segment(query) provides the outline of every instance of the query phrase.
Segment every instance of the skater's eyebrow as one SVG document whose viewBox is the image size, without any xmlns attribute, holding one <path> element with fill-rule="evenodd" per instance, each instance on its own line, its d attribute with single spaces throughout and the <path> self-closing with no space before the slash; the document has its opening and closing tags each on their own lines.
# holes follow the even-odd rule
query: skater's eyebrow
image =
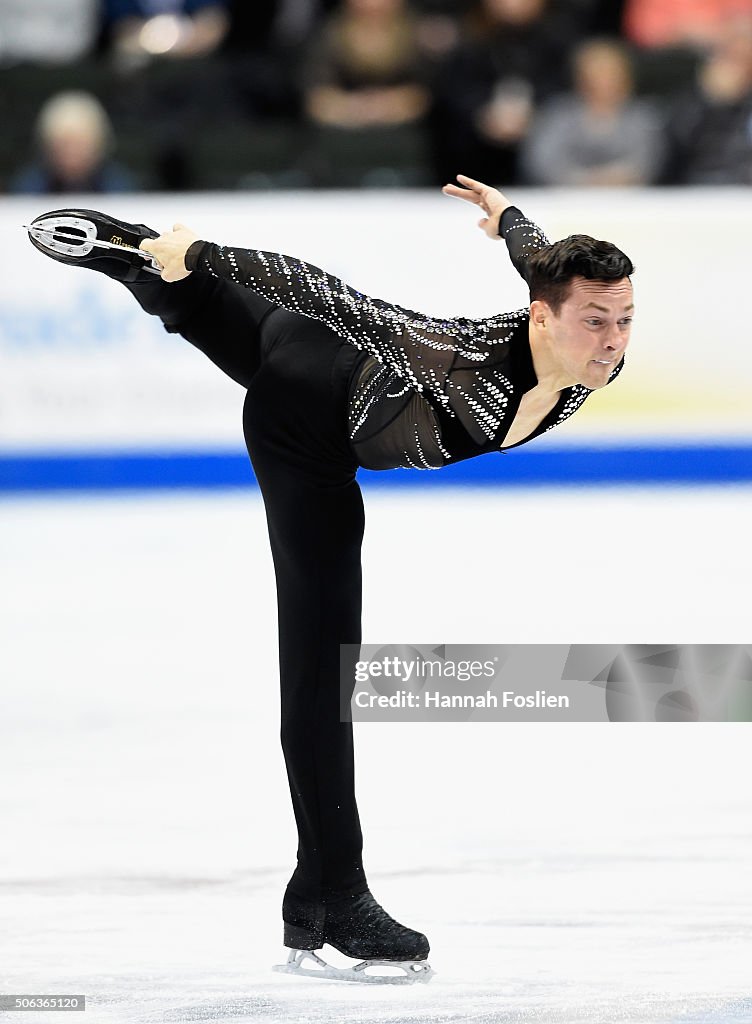
<svg viewBox="0 0 752 1024">
<path fill-rule="evenodd" d="M 592 307 L 602 312 L 607 313 L 611 311 L 607 308 L 599 305 L 594 302 L 591 302 L 580 307 L 582 309 L 587 309 Z M 624 312 L 634 309 L 634 303 L 630 303 L 630 304 L 624 307 Z"/>
</svg>

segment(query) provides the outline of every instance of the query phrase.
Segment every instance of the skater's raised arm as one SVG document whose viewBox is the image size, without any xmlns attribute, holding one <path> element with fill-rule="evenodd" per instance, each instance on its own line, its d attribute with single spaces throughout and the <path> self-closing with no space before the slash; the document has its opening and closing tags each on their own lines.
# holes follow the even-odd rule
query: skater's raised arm
<svg viewBox="0 0 752 1024">
<path fill-rule="evenodd" d="M 407 319 L 431 324 L 433 318 L 379 299 L 374 299 L 349 286 L 341 279 L 295 257 L 259 250 L 225 246 L 202 240 L 190 229 L 178 223 L 171 232 L 143 242 L 140 248 L 155 255 L 163 267 L 162 278 L 169 282 L 181 280 L 194 271 L 208 273 L 227 279 L 252 290 L 285 309 L 324 321 L 339 335 L 361 335 L 367 322 L 370 332 L 385 336 L 399 330 Z M 452 321 L 442 320 L 448 326 Z"/>
<path fill-rule="evenodd" d="M 365 295 L 324 270 L 294 257 L 252 249 L 238 249 L 202 241 L 195 232 L 177 223 L 172 231 L 141 243 L 141 249 L 154 255 L 162 266 L 162 278 L 168 282 L 179 281 L 194 271 L 208 273 L 251 290 L 284 309 L 320 320 L 346 341 L 368 352 L 420 391 L 427 390 L 445 405 L 449 402 L 442 384 L 457 353 L 476 361 L 487 354 L 489 344 L 508 335 L 510 327 L 505 316 L 497 317 L 500 321 L 475 322 L 465 317 L 434 317 Z"/>
<path fill-rule="evenodd" d="M 324 322 L 341 336 L 353 341 L 361 338 L 365 330 L 376 337 L 385 338 L 399 331 L 401 321 L 422 319 L 422 315 L 383 300 L 371 298 L 318 267 L 293 256 L 251 249 L 237 248 L 197 241 L 186 252 L 186 267 L 191 270 L 210 273 L 230 280 L 254 291 L 283 308 Z"/>
<path fill-rule="evenodd" d="M 322 321 L 341 337 L 367 352 L 422 389 L 436 390 L 440 401 L 447 401 L 438 383 L 457 352 L 476 360 L 483 356 L 482 344 L 509 331 L 509 323 L 485 324 L 481 331 L 467 318 L 434 318 L 361 293 L 333 275 L 294 257 L 251 249 L 228 247 L 200 240 L 195 233 L 181 225 L 176 225 L 172 232 L 142 242 L 141 249 L 154 255 L 163 267 L 162 278 L 169 282 L 181 280 L 192 272 L 209 273 L 251 290 L 284 309 Z"/>
<path fill-rule="evenodd" d="M 463 175 L 457 175 L 460 185 L 448 184 L 443 187 L 444 194 L 461 199 L 479 207 L 484 214 L 477 224 L 491 240 L 505 239 L 512 264 L 527 283 L 527 261 L 531 255 L 550 243 L 543 231 L 531 221 L 497 189 Z"/>
</svg>

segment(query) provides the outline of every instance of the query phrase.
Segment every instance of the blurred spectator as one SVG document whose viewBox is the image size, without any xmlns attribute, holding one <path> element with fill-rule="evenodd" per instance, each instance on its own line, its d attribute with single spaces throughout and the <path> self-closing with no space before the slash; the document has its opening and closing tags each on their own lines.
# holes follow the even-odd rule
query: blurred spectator
<svg viewBox="0 0 752 1024">
<path fill-rule="evenodd" d="M 345 0 L 342 11 L 332 15 L 314 40 L 309 59 L 306 77 L 306 110 L 313 121 L 326 126 L 351 129 L 408 124 L 421 118 L 427 111 L 430 96 L 424 83 L 425 59 L 420 43 L 418 22 L 402 0 Z"/>
<path fill-rule="evenodd" d="M 630 60 L 625 48 L 618 41 L 590 40 L 579 47 L 574 56 L 575 92 L 550 101 L 537 117 L 525 148 L 523 159 L 526 177 L 531 183 L 558 186 L 622 186 L 652 183 L 658 175 L 661 159 L 660 125 L 656 114 L 642 101 L 634 99 Z"/>
<path fill-rule="evenodd" d="M 752 184 L 752 22 L 731 22 L 727 24 L 719 41 L 701 67 L 693 93 L 678 100 L 669 122 L 670 157 L 666 169 L 666 181 L 671 184 Z"/>
<path fill-rule="evenodd" d="M 486 181 L 512 183 L 518 180 L 518 161 L 520 146 L 529 131 L 536 103 L 565 87 L 564 70 L 567 52 L 575 36 L 575 19 L 558 4 L 544 0 L 480 0 L 472 22 L 470 38 L 445 63 L 435 81 L 432 127 L 436 179 L 440 182 L 452 180 L 458 171 Z"/>
<path fill-rule="evenodd" d="M 250 120 L 274 118 L 299 120 L 301 104 L 300 84 L 296 70 L 300 65 L 305 46 L 322 17 L 322 0 L 267 0 L 262 4 L 250 3 L 246 0 L 229 0 L 229 29 L 223 44 L 222 51 L 233 95 L 240 115 Z"/>
<path fill-rule="evenodd" d="M 15 193 L 124 192 L 134 188 L 134 182 L 126 170 L 110 159 L 112 143 L 112 128 L 107 114 L 96 98 L 85 92 L 67 92 L 56 95 L 45 104 L 38 117 L 36 131 L 40 154 L 38 161 L 20 171 L 11 182 L 10 191 Z"/>
<path fill-rule="evenodd" d="M 576 5 L 580 10 L 584 29 L 583 36 L 619 36 L 622 29 L 624 7 L 630 0 L 568 0 L 568 2 Z"/>
<path fill-rule="evenodd" d="M 99 29 L 100 7 L 99 0 L 0 0 L 0 64 L 5 65 L 26 62 L 49 64 L 71 63 L 87 56 L 93 51 Z"/>
<path fill-rule="evenodd" d="M 233 51 L 259 50 L 270 45 L 294 46 L 309 38 L 311 33 L 321 19 L 324 7 L 323 0 L 264 0 L 263 4 L 250 3 L 246 0 L 229 0 L 230 26 L 226 41 L 226 49 Z"/>
<path fill-rule="evenodd" d="M 224 39 L 229 27 L 228 0 L 104 0 L 105 25 L 111 36 L 111 45 L 116 58 L 125 63 L 137 64 L 155 56 L 177 58 L 203 57 L 215 52 Z"/>
<path fill-rule="evenodd" d="M 725 24 L 731 16 L 752 14 L 752 0 L 627 0 L 624 16 L 624 32 L 631 41 L 642 47 L 659 47 L 682 46 L 702 48 L 718 40 Z"/>
</svg>

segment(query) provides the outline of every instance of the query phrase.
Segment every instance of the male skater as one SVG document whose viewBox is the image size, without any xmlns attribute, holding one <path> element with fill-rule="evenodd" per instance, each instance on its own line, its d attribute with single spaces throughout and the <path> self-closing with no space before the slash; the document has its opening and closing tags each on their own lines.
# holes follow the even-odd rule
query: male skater
<svg viewBox="0 0 752 1024">
<path fill-rule="evenodd" d="M 530 307 L 481 319 L 429 317 L 364 295 L 330 275 L 293 257 L 211 244 L 179 224 L 165 235 L 88 210 L 61 210 L 38 217 L 29 230 L 33 245 L 56 260 L 97 270 L 123 282 L 145 311 L 160 317 L 168 331 L 180 333 L 247 390 L 243 416 L 245 441 L 264 500 L 277 583 L 282 726 L 281 736 L 299 839 L 297 863 L 283 899 L 284 943 L 290 950 L 289 970 L 303 974 L 305 958 L 316 960 L 317 976 L 373 981 L 363 966 L 386 962 L 403 967 L 405 981 L 429 979 L 427 937 L 393 920 L 371 895 L 362 864 L 362 837 L 354 791 L 352 725 L 340 715 L 340 644 L 361 644 L 361 548 L 365 515 L 356 470 L 406 467 L 430 469 L 523 444 L 569 418 L 593 391 L 611 382 L 621 370 L 632 323 L 632 261 L 612 244 L 581 234 L 553 243 L 496 189 L 460 175 L 460 185 L 445 185 L 444 192 L 479 206 L 484 215 L 478 224 L 490 238 L 505 238 L 512 262 L 530 286 Z M 365 963 L 346 970 L 334 969 L 312 953 L 326 943 Z"/>
</svg>

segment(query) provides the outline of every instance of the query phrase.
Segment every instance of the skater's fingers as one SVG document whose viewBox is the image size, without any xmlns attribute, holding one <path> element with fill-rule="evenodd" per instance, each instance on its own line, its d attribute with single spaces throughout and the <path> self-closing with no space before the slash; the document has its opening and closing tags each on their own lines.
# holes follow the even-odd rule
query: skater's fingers
<svg viewBox="0 0 752 1024">
<path fill-rule="evenodd" d="M 189 276 L 191 272 L 187 269 L 182 261 L 174 260 L 164 264 L 161 270 L 161 276 L 164 281 L 171 283 L 181 280 Z"/>
<path fill-rule="evenodd" d="M 456 179 L 468 188 L 478 192 L 488 189 L 488 186 L 483 183 L 462 174 L 458 174 Z"/>
<path fill-rule="evenodd" d="M 442 192 L 446 195 L 464 200 L 477 205 L 480 203 L 480 198 L 476 193 L 465 188 L 462 188 L 452 184 L 447 184 L 442 188 Z"/>
<path fill-rule="evenodd" d="M 176 231 L 168 232 L 154 239 L 146 239 L 141 242 L 140 249 L 154 257 L 162 269 L 162 279 L 169 282 L 180 280 L 190 274 L 185 265 L 185 256 L 195 237 L 187 228 Z"/>
</svg>

